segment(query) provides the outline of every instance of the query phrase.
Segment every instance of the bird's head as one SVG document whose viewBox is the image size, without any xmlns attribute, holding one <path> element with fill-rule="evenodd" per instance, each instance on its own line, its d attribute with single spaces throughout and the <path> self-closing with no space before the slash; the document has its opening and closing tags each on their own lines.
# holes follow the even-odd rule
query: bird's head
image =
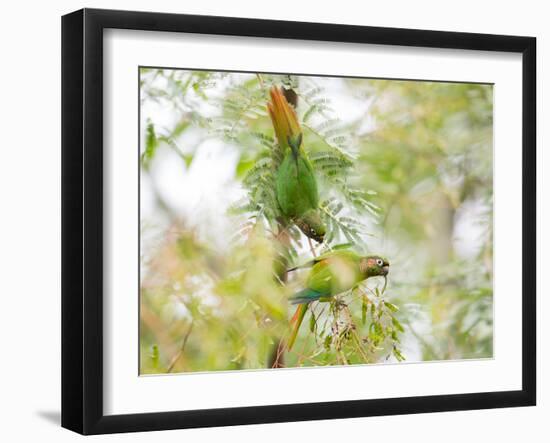
<svg viewBox="0 0 550 443">
<path fill-rule="evenodd" d="M 314 210 L 310 210 L 305 213 L 301 218 L 294 221 L 299 228 L 305 235 L 319 243 L 323 242 L 326 232 L 326 228 L 319 214 L 319 211 Z"/>
<path fill-rule="evenodd" d="M 385 276 L 389 273 L 389 267 L 390 265 L 387 259 L 379 256 L 368 256 L 362 258 L 360 262 L 360 271 L 368 276 L 366 277 Z"/>
</svg>

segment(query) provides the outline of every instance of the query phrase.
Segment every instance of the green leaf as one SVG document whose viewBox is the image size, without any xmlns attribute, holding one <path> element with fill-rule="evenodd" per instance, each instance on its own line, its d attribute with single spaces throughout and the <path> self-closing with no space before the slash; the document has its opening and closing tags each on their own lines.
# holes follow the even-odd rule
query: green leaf
<svg viewBox="0 0 550 443">
<path fill-rule="evenodd" d="M 150 356 L 152 368 L 158 369 L 159 361 L 159 352 L 158 345 L 153 343 Z"/>
<path fill-rule="evenodd" d="M 394 327 L 398 330 L 403 333 L 405 331 L 404 328 L 400 322 L 394 317 L 392 317 L 392 323 Z"/>
<path fill-rule="evenodd" d="M 240 179 L 241 178 L 245 176 L 248 172 L 254 165 L 255 161 L 250 159 L 241 159 L 238 163 L 236 167 L 236 177 Z"/>
<path fill-rule="evenodd" d="M 363 326 L 366 322 L 366 320 L 368 309 L 368 302 L 365 296 L 362 299 L 362 308 L 361 312 L 362 316 L 361 316 Z"/>
<path fill-rule="evenodd" d="M 142 157 L 142 161 L 145 167 L 147 168 L 155 153 L 156 149 L 158 145 L 158 141 L 156 135 L 154 125 L 149 119 L 146 125 L 145 150 Z"/>
<path fill-rule="evenodd" d="M 310 318 L 309 329 L 311 333 L 315 333 L 316 325 L 316 320 L 315 316 L 313 312 L 311 312 Z"/>
<path fill-rule="evenodd" d="M 405 360 L 405 357 L 397 347 L 394 347 L 392 351 L 394 356 L 395 356 L 398 361 L 400 361 L 400 362 Z"/>
<path fill-rule="evenodd" d="M 396 312 L 400 309 L 397 306 L 387 301 L 384 301 L 384 305 L 392 312 Z"/>
</svg>

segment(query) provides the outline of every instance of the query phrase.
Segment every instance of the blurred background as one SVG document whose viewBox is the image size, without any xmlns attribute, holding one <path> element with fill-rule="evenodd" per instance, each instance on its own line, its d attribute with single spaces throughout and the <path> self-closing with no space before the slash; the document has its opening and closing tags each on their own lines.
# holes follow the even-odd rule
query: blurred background
<svg viewBox="0 0 550 443">
<path fill-rule="evenodd" d="M 492 357 L 493 335 L 492 250 L 492 124 L 493 89 L 491 85 L 230 73 L 153 69 L 142 69 L 140 76 L 141 161 L 140 190 L 141 237 L 140 356 L 142 374 L 197 371 L 269 368 L 273 349 L 286 333 L 293 308 L 285 300 L 302 286 L 308 270 L 287 274 L 282 282 L 273 272 L 281 262 L 288 267 L 306 262 L 315 254 L 343 245 L 365 254 L 376 253 L 387 257 L 391 264 L 388 282 L 371 280 L 356 293 L 345 295 L 345 310 L 327 303 L 311 305 L 313 314 L 306 317 L 294 349 L 285 356 L 286 367 L 363 363 L 406 362 Z M 297 110 L 304 134 L 304 144 L 318 177 L 324 215 L 329 231 L 324 245 L 312 248 L 298 230 L 291 230 L 288 244 L 277 243 L 279 214 L 273 189 L 276 146 L 266 108 L 270 86 L 282 86 L 297 93 Z"/>
</svg>

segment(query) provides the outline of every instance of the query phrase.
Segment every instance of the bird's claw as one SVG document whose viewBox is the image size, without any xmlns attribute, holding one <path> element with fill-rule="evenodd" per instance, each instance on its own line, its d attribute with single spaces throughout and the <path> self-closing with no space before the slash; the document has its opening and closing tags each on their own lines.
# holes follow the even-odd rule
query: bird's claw
<svg viewBox="0 0 550 443">
<path fill-rule="evenodd" d="M 348 306 L 348 304 L 343 300 L 338 298 L 334 300 L 335 306 L 338 308 L 344 308 Z"/>
</svg>

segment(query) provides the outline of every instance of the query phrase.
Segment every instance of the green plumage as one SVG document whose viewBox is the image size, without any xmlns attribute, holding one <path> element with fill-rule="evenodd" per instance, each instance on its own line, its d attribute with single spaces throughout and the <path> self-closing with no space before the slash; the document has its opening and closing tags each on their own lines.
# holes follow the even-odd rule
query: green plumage
<svg viewBox="0 0 550 443">
<path fill-rule="evenodd" d="M 320 256 L 306 265 L 313 266 L 306 280 L 306 288 L 293 295 L 290 299 L 292 303 L 306 303 L 325 298 L 329 299 L 336 295 L 351 289 L 362 281 L 370 277 L 379 276 L 385 276 L 389 269 L 389 263 L 383 258 L 376 256 L 363 257 L 350 250 L 336 250 Z"/>
<path fill-rule="evenodd" d="M 288 337 L 287 348 L 292 349 L 296 339 L 298 331 L 306 313 L 308 304 L 314 301 L 328 301 L 334 296 L 351 289 L 364 280 L 371 277 L 380 276 L 386 277 L 389 271 L 389 262 L 380 256 L 361 256 L 350 250 L 336 250 L 320 256 L 302 266 L 291 270 L 306 267 L 312 267 L 306 282 L 306 287 L 289 298 L 290 302 L 294 304 L 299 304 L 291 321 L 292 329 Z"/>
<path fill-rule="evenodd" d="M 287 216 L 291 218 L 298 218 L 304 215 L 307 211 L 318 208 L 319 198 L 316 180 L 313 169 L 302 148 L 296 151 L 288 149 L 280 166 L 277 172 L 276 183 L 277 198 L 282 211 Z"/>
<path fill-rule="evenodd" d="M 276 172 L 276 188 L 277 198 L 281 211 L 287 219 L 293 221 L 304 234 L 319 242 L 323 241 L 326 229 L 319 213 L 319 196 L 317 183 L 313 168 L 302 145 L 302 132 L 295 112 L 279 89 L 273 87 L 270 92 L 272 101 L 268 105 L 268 111 L 273 123 L 279 147 L 283 155 L 283 159 Z"/>
</svg>

